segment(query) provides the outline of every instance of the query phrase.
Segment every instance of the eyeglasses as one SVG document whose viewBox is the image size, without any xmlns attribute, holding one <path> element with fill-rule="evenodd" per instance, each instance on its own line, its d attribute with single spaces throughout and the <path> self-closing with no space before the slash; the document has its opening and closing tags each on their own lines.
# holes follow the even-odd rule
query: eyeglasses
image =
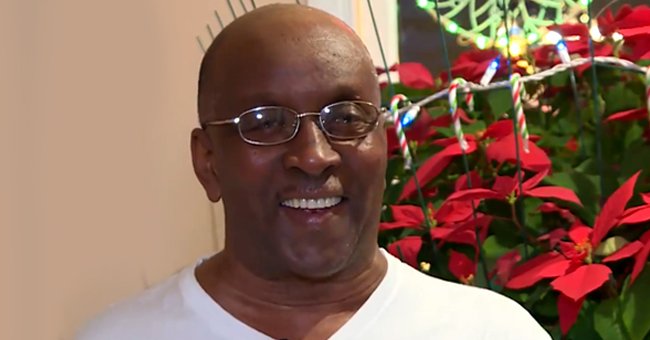
<svg viewBox="0 0 650 340">
<path fill-rule="evenodd" d="M 264 106 L 253 108 L 242 113 L 236 118 L 206 122 L 204 126 L 217 126 L 235 124 L 242 139 L 249 144 L 269 146 L 288 142 L 296 136 L 299 129 L 301 118 L 309 116 L 318 116 L 318 123 L 320 128 L 328 137 L 338 140 L 349 140 L 364 137 L 376 128 L 379 121 L 379 116 L 386 110 L 378 108 L 371 103 L 362 101 L 342 101 L 325 106 L 320 112 L 310 112 L 300 113 L 292 109 L 280 106 Z"/>
</svg>

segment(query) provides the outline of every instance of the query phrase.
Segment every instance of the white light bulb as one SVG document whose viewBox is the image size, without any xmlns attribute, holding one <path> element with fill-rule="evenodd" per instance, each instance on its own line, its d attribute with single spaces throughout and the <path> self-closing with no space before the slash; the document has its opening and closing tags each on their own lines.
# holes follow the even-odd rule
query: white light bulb
<svg viewBox="0 0 650 340">
<path fill-rule="evenodd" d="M 603 40 L 603 37 L 597 25 L 593 25 L 589 30 L 591 38 L 595 41 L 599 42 Z"/>
<path fill-rule="evenodd" d="M 516 57 L 521 56 L 523 52 L 521 44 L 515 42 L 510 44 L 509 52 L 512 57 Z"/>
<path fill-rule="evenodd" d="M 562 41 L 562 35 L 559 33 L 555 31 L 550 31 L 544 36 L 544 40 L 546 43 L 556 45 L 561 39 Z"/>
</svg>

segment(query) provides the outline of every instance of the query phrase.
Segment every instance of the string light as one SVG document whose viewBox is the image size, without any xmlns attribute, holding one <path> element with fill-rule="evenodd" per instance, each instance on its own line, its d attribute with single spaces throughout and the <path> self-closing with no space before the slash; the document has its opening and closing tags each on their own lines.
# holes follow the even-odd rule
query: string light
<svg viewBox="0 0 650 340">
<path fill-rule="evenodd" d="M 543 39 L 543 43 L 552 45 L 556 45 L 563 39 L 561 34 L 555 31 L 549 31 L 544 37 Z"/>
<path fill-rule="evenodd" d="M 618 32 L 614 32 L 612 35 L 612 39 L 616 42 L 617 42 L 623 39 L 624 38 L 623 35 Z"/>
<path fill-rule="evenodd" d="M 446 24 L 446 29 L 451 33 L 457 33 L 459 28 L 459 27 L 455 22 L 451 21 L 447 26 Z"/>
<path fill-rule="evenodd" d="M 482 49 L 488 48 L 487 47 L 488 40 L 487 37 L 481 35 L 476 38 L 475 43 L 477 47 L 477 48 Z"/>
<path fill-rule="evenodd" d="M 409 127 L 416 119 L 421 109 L 420 106 L 414 105 L 409 110 L 404 113 L 401 119 L 401 123 L 404 128 Z"/>
<path fill-rule="evenodd" d="M 593 24 L 595 25 L 592 25 L 589 31 L 591 37 L 594 41 L 599 42 L 603 41 L 605 39 L 604 38 L 601 33 L 597 24 Z"/>
<path fill-rule="evenodd" d="M 434 21 L 438 21 L 445 30 L 459 37 L 459 45 L 472 44 L 481 49 L 497 47 L 506 53 L 509 48 L 523 55 L 528 46 L 540 43 L 540 39 L 544 34 L 545 28 L 551 23 L 560 24 L 568 19 L 575 20 L 584 20 L 584 10 L 591 0 L 540 0 L 539 5 L 543 10 L 537 12 L 528 12 L 526 6 L 518 7 L 518 11 L 511 17 L 512 23 L 511 36 L 521 35 L 526 42 L 506 49 L 505 28 L 500 19 L 502 9 L 499 7 L 503 0 L 439 0 L 435 2 L 428 0 L 415 0 L 416 6 L 430 14 Z M 467 16 L 472 20 L 465 26 Z M 456 19 L 463 17 L 463 22 Z"/>
<path fill-rule="evenodd" d="M 479 83 L 484 86 L 490 83 L 496 74 L 499 68 L 500 64 L 500 57 L 496 57 L 496 58 L 492 60 L 482 77 Z"/>
<path fill-rule="evenodd" d="M 561 61 L 564 63 L 570 63 L 571 61 L 570 55 L 568 49 L 568 48 L 564 40 L 560 40 L 556 45 L 556 48 Z"/>
<path fill-rule="evenodd" d="M 515 58 L 521 56 L 525 50 L 523 44 L 522 44 L 519 42 L 512 42 L 509 47 L 509 50 L 510 56 L 515 57 Z"/>
</svg>

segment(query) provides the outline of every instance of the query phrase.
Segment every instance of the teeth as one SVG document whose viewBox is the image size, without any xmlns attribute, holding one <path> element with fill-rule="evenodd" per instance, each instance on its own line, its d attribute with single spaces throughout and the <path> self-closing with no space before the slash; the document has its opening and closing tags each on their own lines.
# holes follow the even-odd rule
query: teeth
<svg viewBox="0 0 650 340">
<path fill-rule="evenodd" d="M 327 197 L 329 198 L 307 199 L 304 198 L 300 199 L 292 199 L 286 200 L 281 203 L 282 206 L 298 209 L 323 209 L 332 207 L 340 203 L 342 199 L 341 197 Z"/>
</svg>

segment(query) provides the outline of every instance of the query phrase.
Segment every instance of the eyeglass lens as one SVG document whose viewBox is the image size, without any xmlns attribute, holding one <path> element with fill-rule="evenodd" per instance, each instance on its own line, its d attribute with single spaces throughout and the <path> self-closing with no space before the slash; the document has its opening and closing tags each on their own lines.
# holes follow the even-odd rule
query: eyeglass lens
<svg viewBox="0 0 650 340">
<path fill-rule="evenodd" d="M 241 135 L 246 140 L 261 144 L 285 142 L 292 138 L 295 133 L 299 123 L 298 113 L 288 108 L 280 107 L 263 107 L 246 113 L 241 116 L 238 124 Z M 320 121 L 325 133 L 331 137 L 339 139 L 352 139 L 362 137 L 374 129 L 380 112 L 372 104 L 361 102 L 340 102 L 328 106 L 323 109 L 320 116 Z"/>
</svg>

